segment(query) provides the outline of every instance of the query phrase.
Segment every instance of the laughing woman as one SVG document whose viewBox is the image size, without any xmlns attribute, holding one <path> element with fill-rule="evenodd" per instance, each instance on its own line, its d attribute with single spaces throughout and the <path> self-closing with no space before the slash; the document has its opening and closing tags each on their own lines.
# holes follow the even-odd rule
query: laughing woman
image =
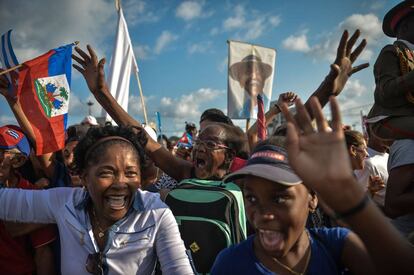
<svg viewBox="0 0 414 275">
<path fill-rule="evenodd" d="M 75 152 L 75 160 L 85 188 L 58 188 L 39 191 L 12 189 L 0 189 L 0 219 L 21 222 L 56 223 L 59 229 L 61 245 L 61 269 L 63 274 L 152 274 L 158 257 L 164 274 L 193 274 L 176 222 L 171 212 L 156 194 L 146 192 L 139 189 L 141 181 L 141 169 L 144 157 L 143 147 L 147 138 L 141 134 L 137 135 L 129 128 L 106 126 L 108 127 L 91 129 L 78 145 Z"/>
</svg>

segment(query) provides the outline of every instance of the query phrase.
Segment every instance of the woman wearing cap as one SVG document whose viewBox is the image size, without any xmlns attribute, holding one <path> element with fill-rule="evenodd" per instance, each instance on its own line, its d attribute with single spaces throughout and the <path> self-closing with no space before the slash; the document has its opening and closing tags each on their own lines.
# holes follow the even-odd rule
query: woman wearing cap
<svg viewBox="0 0 414 275">
<path fill-rule="evenodd" d="M 385 15 L 382 28 L 385 34 L 390 37 L 398 39 L 391 45 L 386 45 L 382 50 L 376 61 L 374 69 L 374 75 L 376 84 L 375 93 L 375 102 L 368 116 L 368 122 L 372 124 L 373 133 L 383 139 L 391 139 L 414 138 L 414 104 L 414 0 L 407 0 L 401 2 L 394 7 Z"/>
<path fill-rule="evenodd" d="M 295 120 L 283 104 L 282 111 L 288 120 L 287 153 L 283 148 L 276 146 L 270 141 L 260 144 L 256 147 L 244 168 L 228 176 L 225 180 L 240 178 L 244 179 L 244 193 L 248 218 L 256 229 L 256 234 L 240 244 L 222 251 L 216 259 L 211 274 L 340 274 L 346 266 L 352 274 L 409 274 L 413 269 L 414 249 L 402 239 L 366 195 L 354 178 L 344 140 L 338 104 L 333 97 L 331 101 L 333 122 L 333 132 L 328 131 L 328 124 L 323 115 L 319 102 L 313 97 L 311 105 L 318 127 L 316 133 L 312 126 L 310 116 L 300 101 L 296 101 L 297 116 Z M 319 229 L 305 230 L 306 216 L 316 207 L 317 201 L 314 191 L 336 212 L 336 216 L 349 224 L 354 233 L 345 228 Z"/>
<path fill-rule="evenodd" d="M 338 274 L 346 266 L 355 274 L 371 274 L 371 264 L 359 264 L 365 261 L 369 263 L 369 258 L 361 242 L 355 234 L 344 228 L 317 228 L 305 229 L 308 214 L 316 209 L 318 201 L 315 193 L 306 187 L 288 164 L 287 152 L 282 147 L 276 146 L 279 142 L 272 140 L 267 140 L 256 146 L 245 167 L 225 178 L 226 181 L 242 180 L 247 216 L 250 223 L 255 229 L 256 233 L 240 244 L 220 253 L 212 270 L 212 274 Z M 234 268 L 237 262 L 238 267 Z"/>
<path fill-rule="evenodd" d="M 159 195 L 139 190 L 144 159 L 144 146 L 147 137 L 141 131 L 138 135 L 130 128 L 107 126 L 103 128 L 91 128 L 75 149 L 75 160 L 85 188 L 56 188 L 39 191 L 12 189 L 0 189 L 0 219 L 23 222 L 56 223 L 60 232 L 61 260 L 61 270 L 63 274 L 152 274 L 158 258 L 163 274 L 193 274 L 177 224 L 169 208 L 160 200 Z"/>
</svg>

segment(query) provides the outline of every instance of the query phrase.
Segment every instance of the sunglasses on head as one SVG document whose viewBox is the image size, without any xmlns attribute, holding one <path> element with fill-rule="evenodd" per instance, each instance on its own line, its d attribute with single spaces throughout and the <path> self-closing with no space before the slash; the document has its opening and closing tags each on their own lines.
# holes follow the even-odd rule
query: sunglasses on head
<svg viewBox="0 0 414 275">
<path fill-rule="evenodd" d="M 103 259 L 104 254 L 101 252 L 97 252 L 99 253 L 90 254 L 88 255 L 87 260 L 85 265 L 86 269 L 90 274 L 97 275 L 101 275 L 105 274 L 104 270 L 108 267 L 104 264 Z"/>
</svg>

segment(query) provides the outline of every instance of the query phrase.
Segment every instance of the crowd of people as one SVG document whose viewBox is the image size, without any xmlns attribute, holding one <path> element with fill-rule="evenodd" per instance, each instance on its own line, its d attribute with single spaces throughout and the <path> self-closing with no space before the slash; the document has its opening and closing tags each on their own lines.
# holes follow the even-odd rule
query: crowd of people
<svg viewBox="0 0 414 275">
<path fill-rule="evenodd" d="M 60 151 L 39 155 L 34 154 L 35 135 L 19 101 L 8 92 L 9 83 L 5 75 L 0 75 L 0 91 L 12 110 L 19 125 L 2 125 L 0 129 L 0 274 L 301 274 L 412 274 L 414 270 L 414 31 L 414 1 L 406 0 L 390 10 L 384 18 L 383 29 L 386 35 L 397 39 L 393 45 L 387 45 L 381 52 L 374 67 L 375 83 L 375 102 L 367 120 L 367 136 L 342 124 L 338 98 L 350 76 L 369 65 L 353 65 L 366 46 L 364 38 L 358 45 L 359 29 L 351 35 L 345 30 L 338 45 L 337 55 L 327 75 L 305 103 L 293 92 L 283 93 L 265 115 L 266 127 L 279 112 L 288 121 L 262 140 L 258 136 L 258 125 L 254 124 L 245 132 L 220 110 L 214 108 L 205 110 L 200 118 L 198 132 L 195 123 L 187 123 L 182 138 L 172 140 L 131 117 L 114 99 L 105 81 L 104 69 L 105 59 L 99 59 L 91 46 L 85 51 L 77 47 L 73 59 L 78 63 L 73 66 L 85 79 L 91 93 L 119 126 L 99 125 L 94 117 L 88 116 L 79 124 L 68 127 L 64 148 Z M 321 109 L 329 102 L 332 119 L 328 122 Z M 225 222 L 212 216 L 223 209 Z M 221 245 L 217 227 L 226 237 Z M 296 113 L 291 113 L 289 105 L 295 105 Z"/>
</svg>

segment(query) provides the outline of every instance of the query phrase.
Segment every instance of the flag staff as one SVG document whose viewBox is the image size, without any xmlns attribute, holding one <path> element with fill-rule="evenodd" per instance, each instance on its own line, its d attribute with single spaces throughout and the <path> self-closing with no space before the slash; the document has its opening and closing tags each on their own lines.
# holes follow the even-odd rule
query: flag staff
<svg viewBox="0 0 414 275">
<path fill-rule="evenodd" d="M 13 71 L 22 67 L 23 65 L 24 64 L 19 64 L 15 66 L 1 72 L 0 71 L 0 76 L 9 72 Z M 76 41 L 72 44 L 77 45 L 79 44 L 79 41 Z"/>
<path fill-rule="evenodd" d="M 148 125 L 148 121 L 146 109 L 145 102 L 143 94 L 140 80 L 138 72 L 138 68 L 136 66 L 135 68 L 135 74 L 137 79 L 139 91 L 140 93 L 141 102 L 143 110 L 144 116 L 145 124 Z"/>
</svg>

